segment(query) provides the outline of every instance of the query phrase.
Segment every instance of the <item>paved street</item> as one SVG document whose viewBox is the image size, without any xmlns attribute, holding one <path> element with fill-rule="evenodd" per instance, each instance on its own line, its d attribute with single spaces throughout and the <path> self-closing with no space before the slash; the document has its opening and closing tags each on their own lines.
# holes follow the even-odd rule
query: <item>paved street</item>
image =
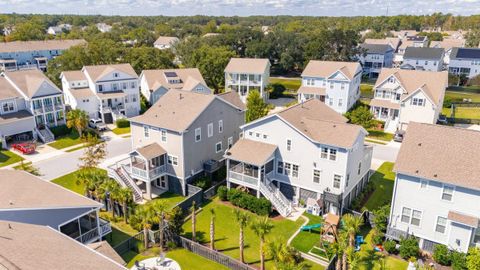
<svg viewBox="0 0 480 270">
<path fill-rule="evenodd" d="M 400 143 L 394 142 L 392 141 L 385 145 L 370 143 L 369 144 L 373 146 L 373 151 L 372 164 L 371 168 L 373 169 L 377 169 L 381 164 L 387 161 L 391 162 L 395 162 L 399 150 L 401 145 Z"/>
<path fill-rule="evenodd" d="M 80 163 L 79 158 L 83 155 L 83 150 L 78 150 L 78 151 L 67 153 L 62 154 L 57 156 L 33 163 L 35 166 L 39 168 L 42 175 L 41 178 L 47 180 L 51 180 L 63 175 L 67 174 L 78 169 L 78 164 Z M 106 159 L 113 158 L 127 153 L 131 151 L 131 142 L 130 138 L 120 138 L 118 137 L 111 140 L 107 141 L 107 149 L 108 153 Z"/>
</svg>

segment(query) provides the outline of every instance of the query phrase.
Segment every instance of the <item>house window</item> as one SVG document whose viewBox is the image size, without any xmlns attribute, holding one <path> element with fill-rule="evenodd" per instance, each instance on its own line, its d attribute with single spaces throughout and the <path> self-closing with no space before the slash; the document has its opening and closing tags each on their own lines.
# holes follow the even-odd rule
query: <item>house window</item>
<svg viewBox="0 0 480 270">
<path fill-rule="evenodd" d="M 334 102 L 334 98 L 329 98 L 329 106 L 333 106 Z"/>
<path fill-rule="evenodd" d="M 233 137 L 229 137 L 227 140 L 228 149 L 230 149 L 232 147 L 233 143 Z"/>
<path fill-rule="evenodd" d="M 320 170 L 314 169 L 313 172 L 313 182 L 316 183 L 320 183 L 320 174 L 321 174 Z"/>
<path fill-rule="evenodd" d="M 285 162 L 284 165 L 284 175 L 288 175 L 287 176 L 291 175 L 291 172 L 292 164 Z"/>
<path fill-rule="evenodd" d="M 169 155 L 167 157 L 167 163 L 171 165 L 176 166 L 178 165 L 178 157 Z"/>
<path fill-rule="evenodd" d="M 218 153 L 222 151 L 222 142 L 219 142 L 215 145 L 216 153 Z"/>
<path fill-rule="evenodd" d="M 101 92 L 103 91 L 103 85 L 99 84 L 98 87 L 98 91 Z"/>
<path fill-rule="evenodd" d="M 428 184 L 428 182 L 424 180 L 421 180 L 420 183 L 420 187 L 422 188 L 426 188 Z"/>
<path fill-rule="evenodd" d="M 287 151 L 291 151 L 292 145 L 292 141 L 289 139 L 287 139 L 286 144 Z"/>
<path fill-rule="evenodd" d="M 260 138 L 260 136 L 261 134 L 257 132 L 257 133 L 254 134 L 257 136 L 255 137 Z"/>
<path fill-rule="evenodd" d="M 264 134 L 263 137 L 263 139 L 267 139 L 268 137 L 268 135 Z"/>
<path fill-rule="evenodd" d="M 362 163 L 360 162 L 358 166 L 357 174 L 360 175 L 361 171 L 361 169 Z"/>
<path fill-rule="evenodd" d="M 333 161 L 337 160 L 336 159 L 337 150 L 333 149 L 330 149 L 330 155 L 329 159 Z"/>
<path fill-rule="evenodd" d="M 345 88 L 345 83 L 341 83 L 341 89 L 344 90 Z"/>
<path fill-rule="evenodd" d="M 443 188 L 442 196 L 442 200 L 448 201 L 452 201 L 454 189 L 454 187 L 450 186 L 448 186 L 444 185 Z"/>
<path fill-rule="evenodd" d="M 130 82 L 131 88 L 135 88 L 136 87 L 136 83 L 135 82 L 131 82 L 131 84 Z"/>
<path fill-rule="evenodd" d="M 201 141 L 201 128 L 196 128 L 195 131 L 195 142 L 197 142 Z"/>
<path fill-rule="evenodd" d="M 253 132 L 251 130 L 249 133 L 249 136 L 253 136 Z"/>
<path fill-rule="evenodd" d="M 425 61 L 425 65 L 428 65 L 428 61 Z"/>
<path fill-rule="evenodd" d="M 339 107 L 343 106 L 343 99 L 339 99 L 338 101 L 338 105 Z"/>
<path fill-rule="evenodd" d="M 283 166 L 284 168 L 283 163 L 282 161 L 278 161 L 277 164 L 277 173 L 279 174 L 283 174 Z"/>
<path fill-rule="evenodd" d="M 411 224 L 416 226 L 420 226 L 421 216 L 421 211 L 415 210 L 413 210 L 411 221 Z"/>
<path fill-rule="evenodd" d="M 330 149 L 326 148 L 322 148 L 321 151 L 321 158 L 326 159 L 328 158 L 328 150 Z"/>
<path fill-rule="evenodd" d="M 120 77 L 119 76 L 119 74 L 117 73 L 113 73 L 113 77 L 116 78 Z"/>
<path fill-rule="evenodd" d="M 219 133 L 223 133 L 223 120 L 219 120 L 218 124 L 219 126 L 218 127 L 218 131 Z"/>
<path fill-rule="evenodd" d="M 207 135 L 208 137 L 212 137 L 213 135 L 213 123 L 209 123 L 207 127 Z"/>
<path fill-rule="evenodd" d="M 14 103 L 12 102 L 4 102 L 2 108 L 3 108 L 3 112 L 5 112 L 5 113 L 14 111 Z"/>
<path fill-rule="evenodd" d="M 415 106 L 424 106 L 425 104 L 425 99 L 418 98 L 414 98 L 411 100 L 411 104 Z"/>
<path fill-rule="evenodd" d="M 341 176 L 336 174 L 334 174 L 333 187 L 339 189 L 340 187 L 341 180 Z"/>
<path fill-rule="evenodd" d="M 332 81 L 330 84 L 330 89 L 333 89 L 334 87 L 334 83 Z"/>
<path fill-rule="evenodd" d="M 403 207 L 402 212 L 401 221 L 405 223 L 410 223 L 411 209 L 406 207 Z"/>
<path fill-rule="evenodd" d="M 298 178 L 298 174 L 299 166 L 294 164 L 292 164 L 292 177 Z"/>
<path fill-rule="evenodd" d="M 117 91 L 118 89 L 118 84 L 117 83 L 113 83 L 112 86 L 113 91 Z"/>
<path fill-rule="evenodd" d="M 127 84 L 128 83 L 124 82 L 122 84 L 122 89 L 125 90 L 127 89 Z"/>
<path fill-rule="evenodd" d="M 161 130 L 161 141 L 163 142 L 167 142 L 167 134 L 166 130 Z"/>
<path fill-rule="evenodd" d="M 447 218 L 438 216 L 440 217 L 437 217 L 437 221 L 435 229 L 435 231 L 444 234 L 446 230 Z"/>
<path fill-rule="evenodd" d="M 145 138 L 149 138 L 149 127 L 148 126 L 144 126 L 144 136 Z"/>
</svg>

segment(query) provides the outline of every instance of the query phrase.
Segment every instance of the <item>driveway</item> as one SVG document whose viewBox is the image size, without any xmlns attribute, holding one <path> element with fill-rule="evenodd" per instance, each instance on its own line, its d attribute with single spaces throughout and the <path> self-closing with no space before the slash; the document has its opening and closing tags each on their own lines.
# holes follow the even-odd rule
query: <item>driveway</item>
<svg viewBox="0 0 480 270">
<path fill-rule="evenodd" d="M 400 143 L 392 141 L 387 144 L 388 145 L 383 145 L 372 143 L 366 143 L 373 146 L 372 163 L 372 164 L 371 168 L 376 170 L 381 164 L 388 161 L 389 162 L 395 162 L 401 145 L 401 143 Z"/>
<path fill-rule="evenodd" d="M 83 155 L 84 151 L 82 149 L 73 152 L 65 153 L 46 159 L 37 162 L 33 162 L 34 166 L 38 167 L 42 175 L 41 178 L 49 181 L 56 178 L 61 176 L 72 172 L 78 169 L 80 162 L 79 158 Z M 107 155 L 106 159 L 113 158 L 131 152 L 131 138 L 122 138 L 118 137 L 107 141 Z"/>
</svg>

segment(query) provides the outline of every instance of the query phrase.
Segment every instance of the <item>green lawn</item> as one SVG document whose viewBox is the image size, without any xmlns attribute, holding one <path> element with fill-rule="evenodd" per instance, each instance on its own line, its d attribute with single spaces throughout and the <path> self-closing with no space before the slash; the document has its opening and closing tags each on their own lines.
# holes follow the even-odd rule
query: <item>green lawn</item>
<svg viewBox="0 0 480 270">
<path fill-rule="evenodd" d="M 308 231 L 302 231 L 295 237 L 291 243 L 292 246 L 296 248 L 296 249 L 305 253 L 308 253 L 315 245 L 319 244 L 320 236 L 320 232 L 321 228 L 317 229 L 315 229 L 310 232 Z M 306 213 L 304 213 L 304 217 L 305 215 L 310 220 L 307 225 L 319 224 L 323 223 L 321 218 L 322 217 L 313 215 Z"/>
<path fill-rule="evenodd" d="M 224 266 L 214 262 L 207 259 L 184 249 L 175 249 L 167 252 L 167 257 L 172 259 L 179 263 L 182 269 L 195 270 L 228 270 L 228 268 Z M 134 266 L 135 261 L 140 261 L 149 258 L 159 256 L 158 248 L 154 248 L 139 254 L 132 252 L 128 252 L 123 255 L 124 260 L 128 263 L 127 268 L 130 268 Z"/>
<path fill-rule="evenodd" d="M 215 199 L 204 206 L 202 211 L 197 216 L 196 233 L 198 241 L 205 244 L 209 243 L 210 213 L 209 209 L 215 209 L 216 217 L 215 232 L 216 244 L 216 249 L 234 258 L 239 258 L 239 250 L 238 246 L 239 236 L 239 229 L 238 225 L 233 217 L 233 207 L 225 205 L 217 199 Z M 272 221 L 275 227 L 267 237 L 267 240 L 287 241 L 290 236 L 302 225 L 304 219 L 299 219 L 295 222 L 285 219 L 276 219 Z M 245 246 L 244 253 L 246 262 L 250 264 L 259 264 L 259 239 L 250 228 L 246 228 L 245 233 Z M 191 239 L 191 219 L 184 224 L 184 236 Z M 266 269 L 273 269 L 273 261 L 269 260 L 266 263 Z M 320 269 L 324 269 L 319 265 L 312 263 L 310 270 Z M 251 218 L 257 218 L 256 214 L 250 214 Z"/>
<path fill-rule="evenodd" d="M 454 100 L 463 101 L 463 99 L 471 99 L 473 103 L 474 102 L 480 102 L 480 93 L 471 92 L 467 92 L 449 91 L 447 90 L 445 94 L 445 96 L 444 100 L 452 99 Z"/>
<path fill-rule="evenodd" d="M 390 203 L 392 198 L 395 176 L 395 174 L 392 170 L 395 163 L 388 162 L 384 162 L 379 168 L 371 177 L 370 181 L 374 183 L 375 187 L 374 191 L 369 198 L 365 204 L 364 207 L 371 211 L 375 210 L 386 204 Z"/>
<path fill-rule="evenodd" d="M 361 97 L 363 98 L 367 98 L 372 99 L 373 97 L 373 85 L 371 84 L 362 84 L 360 85 Z"/>
<path fill-rule="evenodd" d="M 388 142 L 392 140 L 394 135 L 395 134 L 389 133 L 388 133 L 378 130 L 370 130 L 372 129 L 368 130 L 369 136 L 368 134 L 367 138 L 379 140 Z"/>
<path fill-rule="evenodd" d="M 170 208 L 172 208 L 180 202 L 184 200 L 185 200 L 186 197 L 181 196 L 181 195 L 170 192 L 166 192 L 162 194 L 157 198 L 155 200 L 161 199 L 165 201 L 166 205 Z"/>
<path fill-rule="evenodd" d="M 299 88 L 301 85 L 301 78 L 293 78 L 289 79 L 277 78 L 270 78 L 269 82 L 271 83 L 269 84 L 280 84 L 284 85 L 287 91 L 291 91 L 296 92 Z"/>
<path fill-rule="evenodd" d="M 73 146 L 79 144 L 83 142 L 82 140 L 76 131 L 72 131 L 70 134 L 57 138 L 54 142 L 47 144 L 50 146 L 56 149 L 62 149 Z"/>
<path fill-rule="evenodd" d="M 118 135 L 121 135 L 130 133 L 131 129 L 130 127 L 126 127 L 124 128 L 116 128 L 112 130 L 112 132 Z"/>
<path fill-rule="evenodd" d="M 2 167 L 10 165 L 21 161 L 25 159 L 11 151 L 5 150 L 0 149 L 0 167 Z"/>
<path fill-rule="evenodd" d="M 64 175 L 51 181 L 52 182 L 64 187 L 77 193 L 85 196 L 84 191 L 85 187 L 84 187 L 83 183 L 79 182 L 77 185 L 77 176 L 80 171 L 81 170 L 77 170 L 77 171 Z M 100 171 L 105 171 L 101 169 L 100 169 L 96 169 Z"/>
<path fill-rule="evenodd" d="M 480 119 L 480 108 L 472 107 L 456 107 L 455 114 L 455 118 L 478 119 Z M 447 117 L 451 117 L 451 108 L 442 108 L 442 114 L 446 115 Z"/>
</svg>

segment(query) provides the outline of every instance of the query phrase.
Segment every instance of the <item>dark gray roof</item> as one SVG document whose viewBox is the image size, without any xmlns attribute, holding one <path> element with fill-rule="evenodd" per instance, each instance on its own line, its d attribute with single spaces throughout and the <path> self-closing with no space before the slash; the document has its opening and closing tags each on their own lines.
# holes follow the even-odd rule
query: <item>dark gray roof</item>
<svg viewBox="0 0 480 270">
<path fill-rule="evenodd" d="M 456 48 L 452 48 L 450 59 L 480 59 L 480 48 L 460 48 L 454 47 Z"/>
<path fill-rule="evenodd" d="M 365 43 L 360 45 L 360 48 L 365 49 L 367 53 L 378 54 L 384 54 L 389 51 L 393 51 L 393 50 L 391 46 L 386 44 L 367 44 Z"/>
<path fill-rule="evenodd" d="M 444 53 L 444 49 L 442 48 L 437 48 L 417 47 L 407 47 L 407 48 L 404 54 L 404 59 L 418 59 L 435 60 L 439 60 L 443 57 Z"/>
<path fill-rule="evenodd" d="M 426 40 L 426 36 L 407 36 L 407 40 L 414 41 L 424 41 Z"/>
</svg>

